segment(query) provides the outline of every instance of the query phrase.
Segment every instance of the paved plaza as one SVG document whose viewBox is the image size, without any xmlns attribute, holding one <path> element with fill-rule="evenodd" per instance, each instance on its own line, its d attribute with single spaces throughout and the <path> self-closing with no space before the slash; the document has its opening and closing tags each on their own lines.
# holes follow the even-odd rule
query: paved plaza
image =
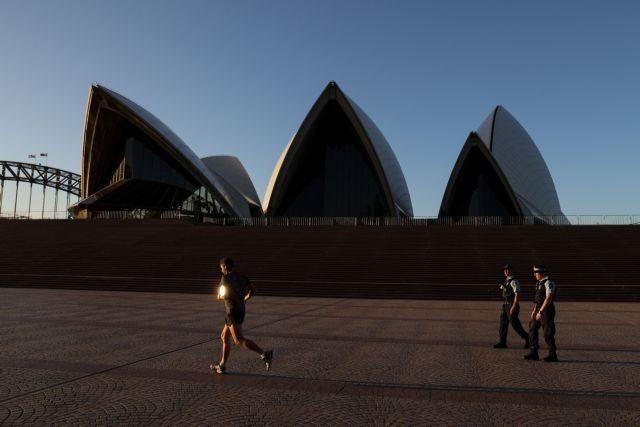
<svg viewBox="0 0 640 427">
<path fill-rule="evenodd" d="M 558 302 L 557 337 L 560 364 L 524 361 L 522 342 L 511 329 L 508 349 L 495 350 L 500 301 L 490 302 L 256 297 L 249 302 L 244 334 L 265 348 L 274 350 L 273 369 L 268 373 L 257 356 L 234 346 L 224 377 L 209 373 L 209 364 L 220 357 L 219 331 L 224 321 L 223 305 L 210 295 L 23 289 L 0 288 L 0 425 L 457 425 L 640 425 L 640 303 L 584 303 Z M 523 324 L 531 309 L 531 303 L 524 302 L 521 314 Z"/>
</svg>

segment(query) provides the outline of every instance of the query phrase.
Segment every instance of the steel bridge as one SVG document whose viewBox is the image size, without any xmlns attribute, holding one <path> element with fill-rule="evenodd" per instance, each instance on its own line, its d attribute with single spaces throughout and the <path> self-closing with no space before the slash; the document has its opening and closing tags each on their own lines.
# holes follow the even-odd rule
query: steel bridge
<svg viewBox="0 0 640 427">
<path fill-rule="evenodd" d="M 53 217 L 55 218 L 58 208 L 58 195 L 59 191 L 66 193 L 66 201 L 65 210 L 71 203 L 70 199 L 71 195 L 80 197 L 80 175 L 75 173 L 55 168 L 37 164 L 0 160 L 0 213 L 2 213 L 3 199 L 5 191 L 5 181 L 16 181 L 15 197 L 13 203 L 13 218 L 18 217 L 17 212 L 19 188 L 19 183 L 29 183 L 29 200 L 28 204 L 27 217 L 31 216 L 31 208 L 32 192 L 34 184 L 42 186 L 42 201 L 41 218 L 44 218 L 45 212 L 45 205 L 46 189 L 51 188 L 55 190 L 54 209 Z"/>
</svg>

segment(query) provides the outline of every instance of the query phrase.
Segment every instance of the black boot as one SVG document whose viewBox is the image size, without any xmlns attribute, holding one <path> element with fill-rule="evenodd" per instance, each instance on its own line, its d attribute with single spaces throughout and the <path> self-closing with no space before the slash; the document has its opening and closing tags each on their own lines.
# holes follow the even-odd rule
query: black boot
<svg viewBox="0 0 640 427">
<path fill-rule="evenodd" d="M 557 355 L 554 351 L 553 353 L 551 353 L 542 359 L 546 362 L 557 362 L 558 360 Z"/>
<path fill-rule="evenodd" d="M 539 360 L 539 356 L 537 352 L 536 351 L 532 351 L 524 356 L 524 359 L 527 360 Z"/>
</svg>

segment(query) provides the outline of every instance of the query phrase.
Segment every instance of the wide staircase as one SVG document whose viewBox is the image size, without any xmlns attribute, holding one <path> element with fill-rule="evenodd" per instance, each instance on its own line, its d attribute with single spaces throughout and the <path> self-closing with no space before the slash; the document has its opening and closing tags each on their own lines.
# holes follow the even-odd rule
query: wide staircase
<svg viewBox="0 0 640 427">
<path fill-rule="evenodd" d="M 511 262 L 523 285 L 523 298 L 531 299 L 534 281 L 530 271 L 534 263 L 545 264 L 559 288 L 558 299 L 577 301 L 640 301 L 640 226 L 362 226 L 270 227 L 214 226 L 174 220 L 36 221 L 0 220 L 0 286 L 106 290 L 211 293 L 216 289 L 219 278 L 218 260 L 225 255 L 236 259 L 238 270 L 250 276 L 262 295 L 372 298 L 497 300 L 500 294 L 497 286 L 503 281 L 501 266 Z"/>
</svg>

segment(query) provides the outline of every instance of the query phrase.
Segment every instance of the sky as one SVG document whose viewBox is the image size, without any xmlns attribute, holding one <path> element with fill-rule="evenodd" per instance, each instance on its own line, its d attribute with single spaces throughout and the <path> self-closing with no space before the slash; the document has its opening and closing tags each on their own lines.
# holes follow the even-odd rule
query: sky
<svg viewBox="0 0 640 427">
<path fill-rule="evenodd" d="M 538 147 L 552 175 L 563 212 L 568 215 L 640 215 L 639 131 L 640 101 L 640 3 L 632 0 L 499 1 L 361 0 L 245 0 L 64 1 L 0 0 L 0 160 L 28 161 L 27 154 L 48 152 L 48 165 L 79 173 L 86 103 L 91 83 L 100 83 L 128 97 L 162 120 L 199 156 L 232 155 L 243 161 L 261 199 L 279 156 L 328 82 L 332 80 L 370 116 L 385 136 L 397 156 L 409 188 L 415 216 L 436 216 L 452 169 L 469 132 L 474 131 L 497 104 L 505 106 L 526 129 Z"/>
</svg>

